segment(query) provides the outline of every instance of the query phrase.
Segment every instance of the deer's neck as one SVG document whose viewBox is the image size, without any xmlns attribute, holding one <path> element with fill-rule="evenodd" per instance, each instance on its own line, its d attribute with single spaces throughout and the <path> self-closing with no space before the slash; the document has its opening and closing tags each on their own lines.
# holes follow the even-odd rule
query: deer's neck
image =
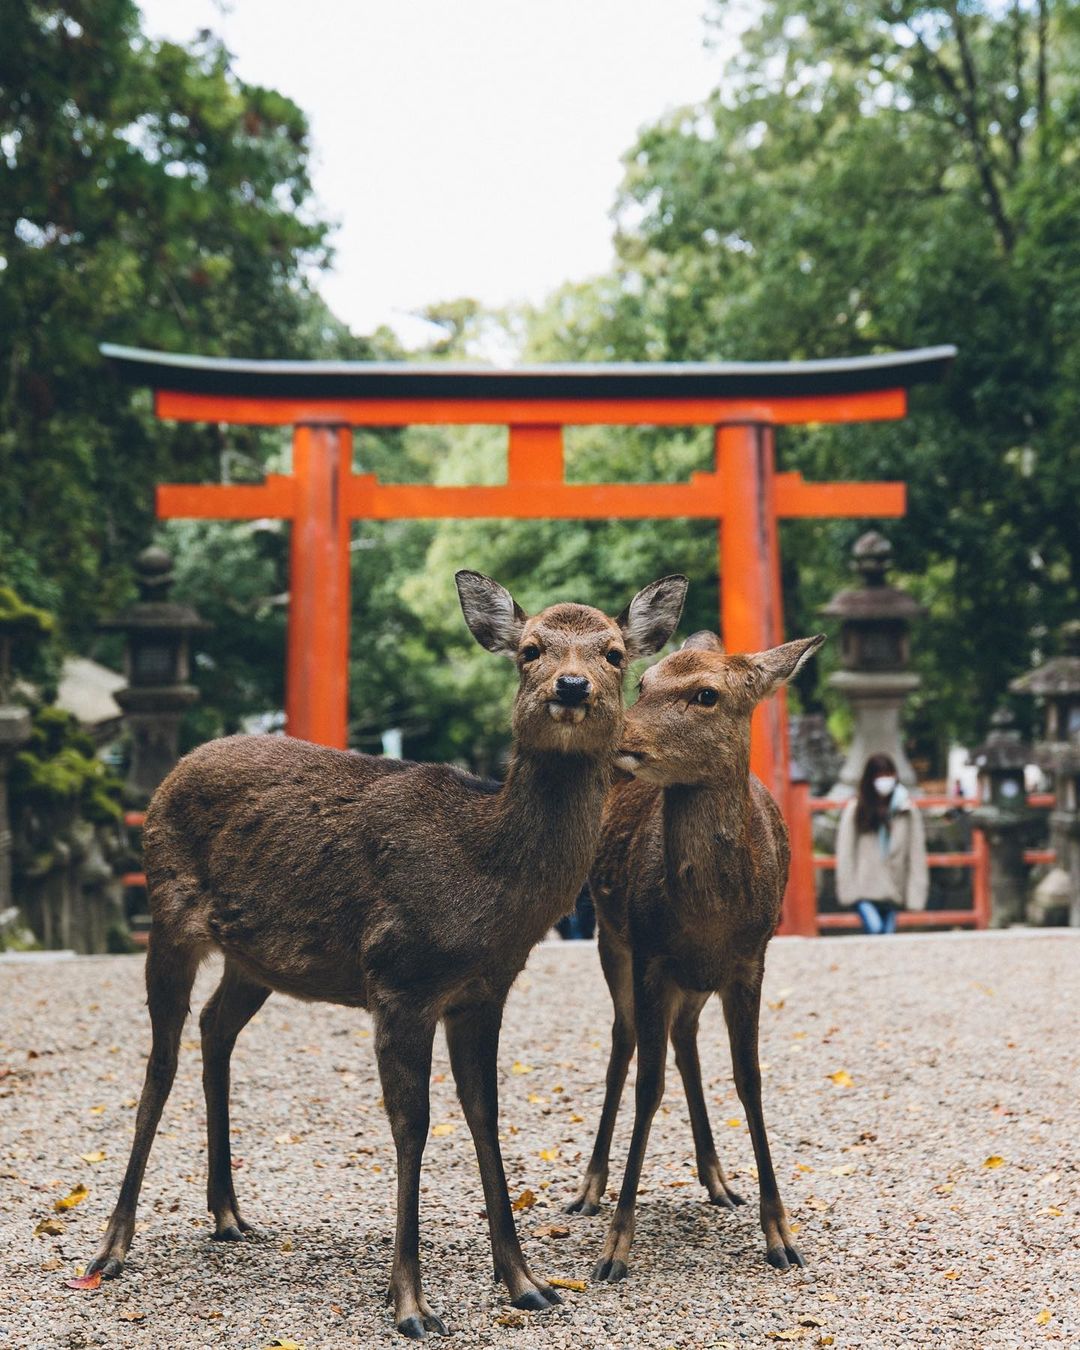
<svg viewBox="0 0 1080 1350">
<path fill-rule="evenodd" d="M 749 748 L 748 739 L 746 745 L 734 747 L 722 774 L 708 783 L 692 786 L 673 786 L 665 789 L 662 797 L 663 830 L 666 871 L 673 900 L 691 904 L 707 902 L 716 892 L 717 883 L 734 868 L 741 868 L 746 847 L 750 811 Z"/>
<path fill-rule="evenodd" d="M 494 798 L 488 833 L 491 856 L 507 877 L 506 898 L 518 901 L 513 907 L 533 917 L 543 932 L 566 911 L 583 882 L 598 846 L 602 807 L 610 776 L 605 762 L 590 756 L 531 752 L 514 749 L 502 791 Z"/>
</svg>

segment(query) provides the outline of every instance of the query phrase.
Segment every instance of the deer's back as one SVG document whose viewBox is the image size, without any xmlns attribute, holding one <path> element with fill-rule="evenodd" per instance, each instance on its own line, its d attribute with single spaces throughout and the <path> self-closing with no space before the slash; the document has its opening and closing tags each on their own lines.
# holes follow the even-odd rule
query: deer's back
<svg viewBox="0 0 1080 1350">
<path fill-rule="evenodd" d="M 186 944 L 220 948 L 258 979 L 283 992 L 336 1002 L 366 1004 L 370 979 L 407 987 L 417 970 L 432 968 L 479 953 L 469 931 L 475 893 L 462 890 L 461 876 L 484 801 L 498 789 L 450 768 L 351 754 L 281 737 L 233 737 L 207 743 L 181 761 L 159 789 L 148 812 L 144 841 L 153 917 Z M 454 922 L 439 920 L 449 910 Z"/>
</svg>

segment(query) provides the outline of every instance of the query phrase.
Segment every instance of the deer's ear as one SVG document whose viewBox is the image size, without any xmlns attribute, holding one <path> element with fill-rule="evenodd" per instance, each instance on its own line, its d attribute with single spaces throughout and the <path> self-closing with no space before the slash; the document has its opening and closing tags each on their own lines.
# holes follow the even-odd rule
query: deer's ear
<svg viewBox="0 0 1080 1350">
<path fill-rule="evenodd" d="M 763 698 L 771 694 L 781 685 L 791 680 L 809 657 L 821 647 L 826 639 L 826 634 L 818 634 L 813 637 L 795 640 L 747 657 L 756 669 L 758 697 Z"/>
<path fill-rule="evenodd" d="M 629 659 L 651 655 L 660 650 L 672 635 L 679 621 L 684 603 L 688 582 L 686 576 L 675 574 L 655 581 L 641 590 L 616 620 L 623 633 Z"/>
<path fill-rule="evenodd" d="M 682 650 L 702 650 L 723 653 L 724 649 L 723 644 L 718 635 L 708 630 L 700 630 L 687 638 L 682 645 Z"/>
<path fill-rule="evenodd" d="M 454 576 L 465 621 L 476 640 L 489 651 L 516 656 L 519 641 L 527 616 L 506 589 L 483 574 L 461 569 Z"/>
</svg>

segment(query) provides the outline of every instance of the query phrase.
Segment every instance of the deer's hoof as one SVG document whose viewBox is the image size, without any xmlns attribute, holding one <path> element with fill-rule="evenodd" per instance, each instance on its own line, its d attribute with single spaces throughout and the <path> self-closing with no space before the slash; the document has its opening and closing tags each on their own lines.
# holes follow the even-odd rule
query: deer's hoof
<svg viewBox="0 0 1080 1350">
<path fill-rule="evenodd" d="M 556 1292 L 549 1288 L 542 1289 L 534 1288 L 527 1290 L 512 1301 L 513 1306 L 518 1309 L 528 1311 L 544 1311 L 563 1302 Z"/>
<path fill-rule="evenodd" d="M 595 1265 L 592 1275 L 593 1282 L 602 1282 L 617 1283 L 624 1279 L 628 1272 L 627 1263 L 619 1259 L 603 1258 Z"/>
<path fill-rule="evenodd" d="M 212 1233 L 212 1240 L 219 1242 L 239 1242 L 245 1240 L 245 1233 L 239 1225 L 230 1224 Z"/>
<path fill-rule="evenodd" d="M 731 1210 L 746 1203 L 741 1196 L 727 1188 L 723 1188 L 710 1196 L 709 1201 L 712 1205 Z"/>
<path fill-rule="evenodd" d="M 766 1256 L 767 1262 L 776 1269 L 786 1271 L 793 1267 L 805 1268 L 806 1262 L 797 1248 L 792 1245 L 776 1245 L 767 1249 Z"/>
<path fill-rule="evenodd" d="M 564 1213 L 579 1213 L 585 1216 L 595 1216 L 599 1211 L 599 1205 L 596 1203 L 586 1198 L 577 1198 L 565 1206 Z"/>
<path fill-rule="evenodd" d="M 423 1340 L 427 1338 L 428 1330 L 425 1324 L 425 1320 L 418 1315 L 412 1315 L 397 1323 L 397 1330 L 408 1338 L 416 1340 Z"/>
<path fill-rule="evenodd" d="M 123 1261 L 114 1257 L 97 1257 L 87 1267 L 86 1274 L 91 1275 L 100 1271 L 103 1279 L 114 1279 L 119 1276 L 123 1268 Z"/>
</svg>

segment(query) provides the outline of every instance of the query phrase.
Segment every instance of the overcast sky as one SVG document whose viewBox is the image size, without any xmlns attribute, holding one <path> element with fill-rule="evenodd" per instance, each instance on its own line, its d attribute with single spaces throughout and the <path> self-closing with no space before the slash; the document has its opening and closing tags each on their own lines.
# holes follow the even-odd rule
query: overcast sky
<svg viewBox="0 0 1080 1350">
<path fill-rule="evenodd" d="M 704 0 L 314 0 L 141 0 L 149 35 L 188 41 L 203 26 L 222 34 L 245 81 L 273 86 L 293 98 L 310 117 L 314 147 L 314 182 L 322 210 L 337 223 L 335 272 L 322 287 L 333 310 L 360 333 L 389 322 L 407 341 L 420 334 L 407 315 L 429 303 L 468 295 L 492 306 L 523 299 L 538 300 L 565 280 L 578 280 L 606 269 L 612 258 L 610 213 L 621 174 L 620 157 L 633 143 L 637 129 L 674 107 L 700 99 L 719 82 L 725 54 L 705 46 Z"/>
</svg>

